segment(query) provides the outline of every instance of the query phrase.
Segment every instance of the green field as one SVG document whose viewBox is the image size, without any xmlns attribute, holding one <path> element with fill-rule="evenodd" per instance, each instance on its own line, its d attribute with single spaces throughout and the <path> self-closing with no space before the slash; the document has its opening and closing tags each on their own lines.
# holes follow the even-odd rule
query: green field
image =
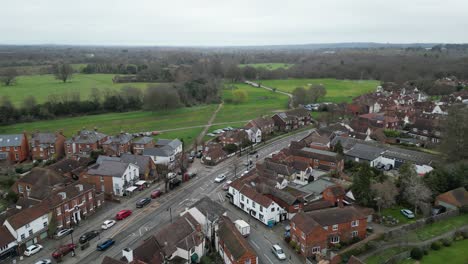
<svg viewBox="0 0 468 264">
<path fill-rule="evenodd" d="M 419 229 L 412 231 L 408 232 L 408 239 L 411 241 L 424 241 L 443 234 L 468 224 L 468 214 L 465 214 L 457 216 L 448 218 L 448 219 L 433 223 L 425 226 Z"/>
<path fill-rule="evenodd" d="M 468 239 L 463 240 L 455 242 L 449 247 L 444 247 L 437 251 L 430 250 L 428 255 L 424 256 L 422 260 L 417 261 L 410 259 L 405 260 L 399 263 L 402 264 L 414 264 L 418 263 L 423 264 L 437 264 L 441 263 L 460 264 L 468 264 Z"/>
<path fill-rule="evenodd" d="M 380 264 L 384 263 L 386 263 L 384 262 L 393 256 L 403 252 L 409 249 L 410 248 L 402 247 L 396 247 L 394 248 L 390 248 L 383 251 L 376 255 L 371 256 L 365 260 L 365 263 L 368 264 Z"/>
<path fill-rule="evenodd" d="M 143 88 L 147 87 L 148 83 L 125 83 L 115 84 L 111 81 L 115 74 L 74 74 L 70 82 L 64 83 L 55 79 L 53 75 L 39 75 L 21 76 L 17 77 L 17 83 L 12 86 L 8 86 L 0 85 L 0 95 L 9 97 L 14 105 L 20 106 L 25 98 L 30 95 L 33 95 L 39 104 L 48 100 L 49 95 L 54 94 L 59 95 L 78 91 L 82 100 L 88 99 L 92 88 L 107 89 L 119 89 L 126 86 L 130 86 L 139 88 Z M 78 68 L 80 65 L 76 65 Z"/>
<path fill-rule="evenodd" d="M 272 70 L 281 69 L 279 68 L 287 69 L 293 66 L 295 64 L 279 63 L 254 63 L 252 64 L 240 64 L 239 67 L 243 67 L 250 66 L 256 68 L 264 68 L 268 70 Z"/>
<path fill-rule="evenodd" d="M 309 85 L 320 84 L 324 85 L 327 91 L 327 95 L 320 101 L 327 102 L 350 102 L 355 97 L 368 92 L 375 91 L 376 87 L 381 83 L 379 81 L 365 80 L 361 81 L 349 80 L 325 79 L 287 79 L 283 80 L 267 80 L 257 81 L 268 87 L 275 88 L 279 90 L 291 93 L 295 88 L 300 87 L 308 88 Z"/>
</svg>

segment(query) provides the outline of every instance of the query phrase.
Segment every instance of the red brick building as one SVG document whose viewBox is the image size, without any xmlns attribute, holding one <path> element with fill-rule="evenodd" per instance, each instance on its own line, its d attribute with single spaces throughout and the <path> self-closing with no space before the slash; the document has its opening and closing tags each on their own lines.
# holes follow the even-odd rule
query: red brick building
<svg viewBox="0 0 468 264">
<path fill-rule="evenodd" d="M 247 128 L 256 127 L 261 130 L 263 136 L 269 135 L 269 134 L 273 133 L 275 129 L 275 125 L 274 120 L 270 117 L 259 117 L 248 122 L 245 127 Z"/>
<path fill-rule="evenodd" d="M 133 140 L 132 145 L 132 150 L 133 154 L 140 155 L 142 155 L 145 148 L 153 148 L 155 147 L 155 143 L 153 138 L 151 137 L 145 137 L 147 136 Z"/>
<path fill-rule="evenodd" d="M 91 131 L 92 130 L 80 130 L 76 135 L 69 139 L 65 141 L 65 147 L 66 155 L 70 157 L 71 156 L 89 156 L 91 152 L 97 150 L 102 149 L 102 145 L 108 138 L 108 136 L 95 130 Z"/>
<path fill-rule="evenodd" d="M 227 131 L 223 132 L 219 137 L 218 135 L 218 141 L 224 146 L 231 144 L 234 144 L 238 146 L 242 146 L 247 143 L 249 142 L 248 137 L 248 135 L 246 131 L 242 129 L 238 129 L 236 130 Z"/>
<path fill-rule="evenodd" d="M 102 147 L 104 151 L 105 154 L 109 156 L 119 156 L 125 153 L 130 153 L 131 151 L 131 141 L 134 137 L 130 134 L 121 132 L 121 133 L 115 136 L 112 136 L 108 137 L 106 141 L 102 143 Z"/>
<path fill-rule="evenodd" d="M 6 160 L 12 162 L 21 162 L 29 158 L 30 153 L 29 150 L 29 146 L 28 139 L 26 133 L 18 134 L 0 135 L 0 160 Z"/>
<path fill-rule="evenodd" d="M 275 114 L 272 118 L 274 122 L 276 129 L 282 131 L 289 131 L 297 129 L 306 126 L 310 124 L 312 120 L 309 111 L 302 107 L 279 113 Z"/>
<path fill-rule="evenodd" d="M 62 158 L 65 154 L 65 147 L 64 143 L 66 139 L 61 132 L 55 133 L 43 133 L 37 132 L 32 134 L 31 145 L 31 154 L 33 160 L 41 160 L 58 159 Z"/>
<path fill-rule="evenodd" d="M 244 237 L 243 237 L 229 218 L 225 216 L 222 216 L 219 223 L 219 227 L 217 231 L 217 243 L 216 245 L 218 252 L 225 263 L 239 264 L 243 264 L 247 263 L 252 264 L 258 264 L 258 257 L 256 253 L 251 246 Z"/>
<path fill-rule="evenodd" d="M 308 256 L 325 252 L 330 247 L 343 241 L 349 241 L 356 237 L 360 239 L 364 239 L 366 235 L 367 221 L 367 216 L 354 207 L 350 206 L 348 207 L 338 207 L 313 211 L 305 213 L 299 213 L 294 216 L 291 221 L 291 240 L 297 243 L 301 251 L 301 255 Z"/>
</svg>

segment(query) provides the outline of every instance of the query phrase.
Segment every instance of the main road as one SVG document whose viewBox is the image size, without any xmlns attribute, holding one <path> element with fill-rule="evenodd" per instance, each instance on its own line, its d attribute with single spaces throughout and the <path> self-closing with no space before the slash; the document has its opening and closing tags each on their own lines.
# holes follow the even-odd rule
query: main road
<svg viewBox="0 0 468 264">
<path fill-rule="evenodd" d="M 182 212 L 204 196 L 208 196 L 217 201 L 224 204 L 227 210 L 235 214 L 237 218 L 243 217 L 248 221 L 248 216 L 225 201 L 222 189 L 223 184 L 215 183 L 214 178 L 223 172 L 228 178 L 233 180 L 235 167 L 237 176 L 242 172 L 248 155 L 240 157 L 235 156 L 224 161 L 216 166 L 210 167 L 199 164 L 197 170 L 197 176 L 174 190 L 152 201 L 149 205 L 142 209 L 135 209 L 135 201 L 143 197 L 149 196 L 149 192 L 153 187 L 141 193 L 121 204 L 109 206 L 100 210 L 107 210 L 78 227 L 74 233 L 76 244 L 79 235 L 87 231 L 99 229 L 102 222 L 107 219 L 113 219 L 116 212 L 124 208 L 133 209 L 133 214 L 125 220 L 120 221 L 113 227 L 101 233 L 99 238 L 91 240 L 90 246 L 83 250 L 77 248 L 75 257 L 67 256 L 63 257 L 63 263 L 100 263 L 106 255 L 119 259 L 123 248 L 135 248 L 145 239 L 153 234 L 159 229 L 168 224 Z M 266 264 L 279 263 L 270 252 L 270 247 L 274 239 L 269 232 L 270 239 L 264 234 L 267 228 L 257 221 L 252 229 L 252 233 L 248 241 L 253 245 L 259 256 L 260 262 Z M 258 146 L 258 161 L 274 152 L 288 146 L 291 140 L 298 140 L 306 136 L 311 130 L 307 130 L 283 137 Z M 35 255 L 20 262 L 31 263 L 44 258 L 50 258 L 53 248 L 60 244 L 70 243 L 70 236 L 59 241 L 54 241 L 51 246 L 45 246 L 44 250 Z M 116 244 L 104 252 L 96 251 L 96 244 L 109 237 L 115 240 Z M 282 247 L 288 252 L 288 248 Z"/>
</svg>

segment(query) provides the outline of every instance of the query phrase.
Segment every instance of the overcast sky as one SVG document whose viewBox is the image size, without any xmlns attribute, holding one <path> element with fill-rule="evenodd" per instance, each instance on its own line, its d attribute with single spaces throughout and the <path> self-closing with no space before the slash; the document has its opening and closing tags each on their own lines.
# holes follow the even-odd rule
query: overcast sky
<svg viewBox="0 0 468 264">
<path fill-rule="evenodd" d="M 1 13 L 0 18 L 0 44 L 84 44 L 115 45 L 176 45 L 180 46 L 201 45 L 262 45 L 349 42 L 413 43 L 420 42 L 468 43 L 468 0 L 291 0 L 103 0 L 0 0 Z"/>
</svg>

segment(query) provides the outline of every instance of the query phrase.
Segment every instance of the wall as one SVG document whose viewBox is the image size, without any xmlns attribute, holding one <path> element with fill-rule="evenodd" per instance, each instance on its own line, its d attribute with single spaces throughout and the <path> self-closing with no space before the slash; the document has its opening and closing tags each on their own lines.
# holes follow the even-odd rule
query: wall
<svg viewBox="0 0 468 264">
<path fill-rule="evenodd" d="M 39 235 L 36 233 L 47 228 L 49 223 L 48 214 L 44 214 L 44 215 L 34 220 L 30 223 L 29 222 L 29 227 L 26 227 L 26 225 L 21 227 L 16 230 L 12 227 L 8 221 L 5 221 L 4 225 L 6 226 L 12 235 L 16 238 L 17 242 L 20 242 L 34 236 Z M 33 234 L 31 237 L 29 234 L 29 230 L 32 230 Z M 24 233 L 25 237 L 23 240 L 21 237 L 22 233 L 23 235 Z M 43 224 L 46 223 L 45 225 Z"/>
</svg>

